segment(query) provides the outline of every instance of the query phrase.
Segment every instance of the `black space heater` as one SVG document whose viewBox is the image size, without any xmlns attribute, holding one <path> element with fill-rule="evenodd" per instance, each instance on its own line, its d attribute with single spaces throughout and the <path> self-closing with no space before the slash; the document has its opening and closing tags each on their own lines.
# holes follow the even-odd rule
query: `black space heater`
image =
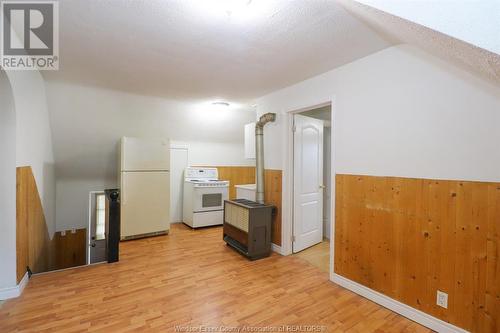
<svg viewBox="0 0 500 333">
<path fill-rule="evenodd" d="M 227 244 L 248 258 L 252 260 L 268 257 L 271 252 L 272 218 L 275 207 L 244 199 L 237 199 L 233 200 L 225 200 L 224 207 L 223 238 Z"/>
<path fill-rule="evenodd" d="M 107 210 L 106 223 L 107 245 L 107 259 L 108 263 L 111 263 L 119 261 L 119 253 L 120 231 L 120 191 L 117 189 L 109 189 L 105 191 Z"/>
</svg>

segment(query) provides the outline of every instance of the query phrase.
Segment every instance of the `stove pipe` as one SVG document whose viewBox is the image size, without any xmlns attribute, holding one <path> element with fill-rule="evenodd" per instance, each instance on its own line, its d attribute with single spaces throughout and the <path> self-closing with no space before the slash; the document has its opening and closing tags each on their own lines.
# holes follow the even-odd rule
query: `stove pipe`
<svg viewBox="0 0 500 333">
<path fill-rule="evenodd" d="M 269 122 L 274 122 L 276 118 L 276 113 L 267 113 L 261 116 L 255 127 L 255 131 L 256 165 L 256 201 L 259 203 L 264 204 L 264 186 L 265 188 L 264 179 L 264 143 L 263 139 L 264 133 L 263 134 L 264 125 Z"/>
</svg>

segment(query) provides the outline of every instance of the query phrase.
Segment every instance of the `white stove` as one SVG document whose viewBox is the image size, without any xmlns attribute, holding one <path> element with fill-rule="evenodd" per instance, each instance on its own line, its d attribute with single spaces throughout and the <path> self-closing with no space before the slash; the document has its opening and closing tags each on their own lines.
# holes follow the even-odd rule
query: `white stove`
<svg viewBox="0 0 500 333">
<path fill-rule="evenodd" d="M 223 219 L 224 200 L 228 200 L 229 185 L 229 181 L 224 181 L 218 180 L 218 172 L 217 168 L 202 168 L 190 167 L 185 170 L 183 210 L 183 222 L 193 228 L 216 225 L 222 225 Z"/>
<path fill-rule="evenodd" d="M 188 182 L 192 182 L 194 187 L 228 187 L 229 185 L 229 181 L 209 180 L 210 181 L 200 180 L 191 180 Z"/>
</svg>

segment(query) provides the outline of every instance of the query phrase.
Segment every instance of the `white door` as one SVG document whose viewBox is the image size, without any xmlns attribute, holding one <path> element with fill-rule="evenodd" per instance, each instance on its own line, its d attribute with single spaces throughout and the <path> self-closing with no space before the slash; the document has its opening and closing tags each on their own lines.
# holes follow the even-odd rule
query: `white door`
<svg viewBox="0 0 500 333">
<path fill-rule="evenodd" d="M 170 191 L 169 187 L 170 179 L 170 172 L 122 172 L 121 201 L 121 238 L 169 230 L 170 224 Z"/>
<path fill-rule="evenodd" d="M 170 167 L 170 163 L 169 159 L 170 155 L 170 144 L 168 139 L 151 139 L 127 137 L 123 137 L 121 141 L 121 171 L 168 171 Z"/>
<path fill-rule="evenodd" d="M 91 193 L 91 224 L 90 228 L 89 257 L 89 263 L 91 264 L 106 261 L 107 257 L 106 240 L 107 235 L 105 230 L 106 218 L 108 210 L 104 192 Z"/>
<path fill-rule="evenodd" d="M 293 233 L 294 235 L 293 250 L 294 253 L 321 242 L 323 238 L 323 193 L 324 189 L 323 182 L 323 121 L 305 116 L 295 115 L 294 122 L 294 199 Z"/>
<path fill-rule="evenodd" d="M 184 177 L 184 171 L 188 165 L 188 148 L 182 148 L 172 147 L 170 150 L 170 161 L 171 183 L 170 192 L 171 208 L 170 212 L 171 222 L 183 222 L 183 199 Z"/>
</svg>

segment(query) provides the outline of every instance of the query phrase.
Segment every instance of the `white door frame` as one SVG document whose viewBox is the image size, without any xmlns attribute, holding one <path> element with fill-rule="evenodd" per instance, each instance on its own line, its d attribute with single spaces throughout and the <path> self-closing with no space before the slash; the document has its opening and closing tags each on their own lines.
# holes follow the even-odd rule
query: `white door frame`
<svg viewBox="0 0 500 333">
<path fill-rule="evenodd" d="M 99 191 L 90 191 L 89 193 L 88 210 L 88 226 L 87 233 L 86 254 L 86 261 L 87 265 L 90 265 L 91 256 L 90 253 L 90 248 L 92 233 L 92 205 L 94 197 L 98 194 L 105 194 L 105 190 L 101 190 Z"/>
<path fill-rule="evenodd" d="M 281 255 L 292 255 L 293 217 L 293 211 L 294 195 L 293 191 L 294 161 L 294 154 L 293 129 L 294 115 L 314 109 L 331 105 L 331 142 L 330 146 L 331 166 L 331 180 L 330 189 L 331 193 L 330 240 L 330 275 L 330 280 L 333 280 L 334 268 L 335 214 L 336 157 L 336 147 L 335 147 L 337 131 L 337 124 L 335 102 L 335 95 L 330 100 L 311 105 L 306 107 L 285 111 L 286 130 L 285 135 L 286 150 L 284 167 L 283 192 L 282 204 L 283 206 Z"/>
</svg>

